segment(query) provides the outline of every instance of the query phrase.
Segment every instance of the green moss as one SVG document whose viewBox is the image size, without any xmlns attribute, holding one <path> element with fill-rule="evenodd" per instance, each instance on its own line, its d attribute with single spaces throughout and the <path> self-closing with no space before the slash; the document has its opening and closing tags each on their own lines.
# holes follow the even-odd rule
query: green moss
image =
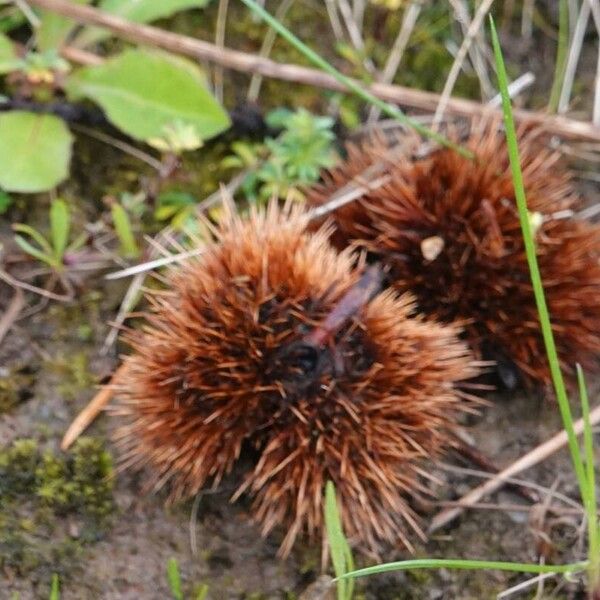
<svg viewBox="0 0 600 600">
<path fill-rule="evenodd" d="M 5 376 L 0 376 L 0 415 L 11 410 L 30 395 L 30 390 L 34 382 L 34 377 L 21 369 L 14 369 Z"/>
<path fill-rule="evenodd" d="M 96 382 L 95 376 L 89 371 L 89 362 L 88 353 L 84 350 L 67 355 L 60 356 L 47 365 L 55 374 L 59 376 L 58 389 L 61 394 L 67 399 L 72 400 L 82 391 L 91 388 Z"/>
<path fill-rule="evenodd" d="M 109 517 L 114 509 L 113 497 L 112 460 L 99 440 L 91 438 L 80 438 L 70 454 L 42 451 L 35 440 L 27 439 L 18 440 L 0 453 L 0 529 L 3 533 L 0 539 L 0 567 L 10 567 L 23 574 L 42 567 L 56 569 L 68 564 L 82 552 L 82 547 L 86 541 L 97 538 L 100 530 L 107 525 Z M 78 532 L 74 540 L 65 535 L 66 526 L 62 521 L 62 517 L 69 517 L 69 523 L 77 522 Z"/>
<path fill-rule="evenodd" d="M 39 451 L 37 443 L 33 440 L 29 439 L 22 439 L 14 442 L 12 446 L 6 450 L 0 453 L 0 499 L 4 496 L 15 497 L 19 495 L 25 495 L 30 494 L 35 487 L 36 477 L 36 471 L 39 460 Z"/>
</svg>

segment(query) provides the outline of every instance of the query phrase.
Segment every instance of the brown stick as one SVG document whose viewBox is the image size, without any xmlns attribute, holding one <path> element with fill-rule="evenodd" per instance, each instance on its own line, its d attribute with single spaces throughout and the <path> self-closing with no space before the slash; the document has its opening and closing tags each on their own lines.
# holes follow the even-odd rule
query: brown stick
<svg viewBox="0 0 600 600">
<path fill-rule="evenodd" d="M 73 19 L 80 23 L 101 26 L 130 41 L 162 48 L 176 53 L 211 62 L 231 69 L 248 73 L 257 73 L 267 77 L 311 85 L 337 91 L 346 91 L 346 87 L 330 75 L 319 70 L 292 64 L 278 63 L 267 58 L 217 46 L 204 41 L 167 31 L 151 26 L 132 23 L 120 17 L 109 14 L 89 6 L 75 4 L 67 0 L 28 0 L 30 5 L 46 9 Z M 600 142 L 600 128 L 589 123 L 570 119 L 565 117 L 530 111 L 515 109 L 514 116 L 518 120 L 543 126 L 548 133 L 568 138 L 582 138 Z M 390 84 L 375 83 L 368 87 L 369 91 L 381 99 L 401 105 L 431 112 L 438 106 L 440 95 Z M 460 116 L 500 115 L 500 109 L 491 108 L 474 101 L 452 98 L 448 102 L 445 112 Z"/>
<path fill-rule="evenodd" d="M 461 439 L 457 445 L 457 451 L 465 459 L 482 469 L 492 474 L 497 474 L 500 470 L 485 456 L 476 448 Z M 507 485 L 513 491 L 532 504 L 539 502 L 539 498 L 527 487 L 516 484 L 509 484 Z"/>
<path fill-rule="evenodd" d="M 432 533 L 448 524 L 456 518 L 467 508 L 472 504 L 477 502 L 483 497 L 499 489 L 505 484 L 506 480 L 544 460 L 567 444 L 568 440 L 566 432 L 563 430 L 545 442 L 541 444 L 501 471 L 495 476 L 470 491 L 459 500 L 459 506 L 441 511 L 433 518 L 427 532 Z M 592 426 L 600 423 L 600 405 L 590 412 L 590 421 Z M 579 419 L 574 425 L 575 432 L 578 436 L 583 430 L 583 420 Z"/>
<path fill-rule="evenodd" d="M 77 416 L 72 422 L 63 437 L 61 444 L 61 450 L 67 450 L 71 445 L 92 422 L 97 416 L 106 406 L 112 398 L 114 393 L 113 385 L 126 373 L 126 365 L 123 363 L 113 375 L 109 383 L 105 385 Z"/>
<path fill-rule="evenodd" d="M 25 304 L 24 292 L 19 288 L 15 288 L 15 292 L 11 301 L 3 316 L 0 319 L 0 343 L 11 328 Z"/>
</svg>

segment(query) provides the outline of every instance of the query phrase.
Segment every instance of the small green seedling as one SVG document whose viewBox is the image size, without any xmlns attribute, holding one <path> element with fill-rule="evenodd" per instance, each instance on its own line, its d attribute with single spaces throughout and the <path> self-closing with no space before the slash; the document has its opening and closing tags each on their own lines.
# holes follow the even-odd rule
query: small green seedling
<svg viewBox="0 0 600 600">
<path fill-rule="evenodd" d="M 86 234 L 82 233 L 69 243 L 71 224 L 71 216 L 69 206 L 61 199 L 57 199 L 51 202 L 49 217 L 50 225 L 50 240 L 36 229 L 29 225 L 21 223 L 13 224 L 13 230 L 19 234 L 25 234 L 29 240 L 21 235 L 15 235 L 15 241 L 23 251 L 38 260 L 46 264 L 57 274 L 63 273 L 67 266 L 66 259 L 70 254 L 74 253 L 84 245 L 87 238 Z"/>
<path fill-rule="evenodd" d="M 221 163 L 223 167 L 247 168 L 249 172 L 242 185 L 242 190 L 250 201 L 267 200 L 273 197 L 303 200 L 304 196 L 301 189 L 318 181 L 322 169 L 331 167 L 337 162 L 337 155 L 334 148 L 333 118 L 317 116 L 304 109 L 294 111 L 279 109 L 270 113 L 266 119 L 269 126 L 274 129 L 280 129 L 281 133 L 276 138 L 267 138 L 264 144 L 253 144 L 238 142 L 232 145 L 233 155 L 225 158 Z"/>
<path fill-rule="evenodd" d="M 182 590 L 181 579 L 178 562 L 175 558 L 171 557 L 167 563 L 167 578 L 170 590 L 174 600 L 184 600 L 184 596 Z M 198 587 L 194 597 L 195 600 L 207 600 L 209 588 L 207 584 L 203 584 Z"/>
<path fill-rule="evenodd" d="M 157 207 L 154 213 L 155 220 L 160 221 L 169 221 L 172 227 L 181 231 L 193 220 L 198 200 L 195 196 L 187 192 L 172 190 L 161 193 L 157 198 Z"/>
<path fill-rule="evenodd" d="M 120 243 L 120 251 L 123 256 L 127 258 L 136 258 L 140 255 L 140 251 L 136 242 L 132 227 L 131 221 L 127 212 L 121 204 L 115 202 L 111 208 L 111 213 L 116 234 Z"/>
</svg>

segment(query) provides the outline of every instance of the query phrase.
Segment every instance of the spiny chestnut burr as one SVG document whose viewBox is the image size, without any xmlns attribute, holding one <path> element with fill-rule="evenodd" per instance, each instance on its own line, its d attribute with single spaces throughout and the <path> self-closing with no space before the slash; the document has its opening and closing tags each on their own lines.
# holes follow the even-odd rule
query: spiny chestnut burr
<svg viewBox="0 0 600 600">
<path fill-rule="evenodd" d="M 521 382 L 530 385 L 550 383 L 550 377 L 523 243 L 504 135 L 496 122 L 472 122 L 466 140 L 457 140 L 474 153 L 473 161 L 449 149 L 437 149 L 424 156 L 416 154 L 420 143 L 408 134 L 395 146 L 381 139 L 372 139 L 361 145 L 349 147 L 347 161 L 325 174 L 323 183 L 308 193 L 312 205 L 323 204 L 336 190 L 353 180 L 360 180 L 365 170 L 387 178 L 384 184 L 334 213 L 335 231 L 332 238 L 338 247 L 364 248 L 389 267 L 394 288 L 401 292 L 409 290 L 416 296 L 418 310 L 443 322 L 461 322 L 465 328 L 465 337 L 478 357 L 496 360 L 498 374 L 509 389 Z M 572 374 L 577 361 L 592 370 L 596 368 L 600 349 L 600 227 L 573 216 L 582 205 L 558 153 L 549 149 L 540 130 L 520 127 L 518 138 L 524 184 L 544 287 L 562 367 Z"/>
<path fill-rule="evenodd" d="M 410 499 L 426 491 L 424 460 L 438 457 L 452 444 L 458 415 L 474 408 L 473 399 L 461 389 L 461 381 L 472 378 L 478 371 L 466 345 L 458 340 L 459 328 L 427 322 L 414 314 L 410 295 L 397 296 L 393 291 L 378 293 L 379 269 L 366 268 L 347 250 L 339 253 L 328 243 L 329 228 L 307 233 L 308 217 L 301 210 L 272 204 L 264 211 L 254 211 L 244 220 L 230 210 L 201 257 L 171 271 L 169 290 L 151 294 L 145 327 L 127 334 L 133 352 L 125 360 L 124 375 L 118 380 L 116 413 L 126 420 L 117 434 L 128 466 L 145 469 L 152 489 L 168 485 L 172 500 L 193 496 L 205 485 L 218 485 L 244 452 L 254 458 L 242 473 L 234 499 L 243 492 L 253 499 L 252 511 L 265 536 L 280 524 L 287 529 L 280 551 L 287 556 L 299 534 L 314 538 L 322 534 L 323 490 L 328 479 L 335 483 L 340 499 L 345 530 L 363 548 L 377 551 L 382 542 L 410 545 L 410 531 L 420 532 L 418 518 L 410 507 Z"/>
</svg>

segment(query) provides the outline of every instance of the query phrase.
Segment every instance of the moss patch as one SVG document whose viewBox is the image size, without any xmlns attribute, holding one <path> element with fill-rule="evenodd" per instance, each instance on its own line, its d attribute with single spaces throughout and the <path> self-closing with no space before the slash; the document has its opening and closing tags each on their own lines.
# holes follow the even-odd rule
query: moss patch
<svg viewBox="0 0 600 600">
<path fill-rule="evenodd" d="M 10 411 L 16 406 L 30 398 L 32 394 L 31 389 L 33 385 L 35 378 L 26 368 L 22 369 L 14 369 L 8 372 L 4 375 L 0 373 L 0 415 Z"/>
<path fill-rule="evenodd" d="M 38 443 L 31 439 L 19 439 L 0 453 L 0 504 L 3 508 L 0 514 L 0 528 L 3 532 L 0 542 L 0 567 L 10 569 L 21 575 L 39 568 L 70 572 L 73 566 L 72 562 L 82 551 L 82 544 L 99 538 L 114 509 L 113 495 L 112 460 L 99 440 L 92 438 L 80 438 L 69 455 L 40 449 Z"/>
</svg>

